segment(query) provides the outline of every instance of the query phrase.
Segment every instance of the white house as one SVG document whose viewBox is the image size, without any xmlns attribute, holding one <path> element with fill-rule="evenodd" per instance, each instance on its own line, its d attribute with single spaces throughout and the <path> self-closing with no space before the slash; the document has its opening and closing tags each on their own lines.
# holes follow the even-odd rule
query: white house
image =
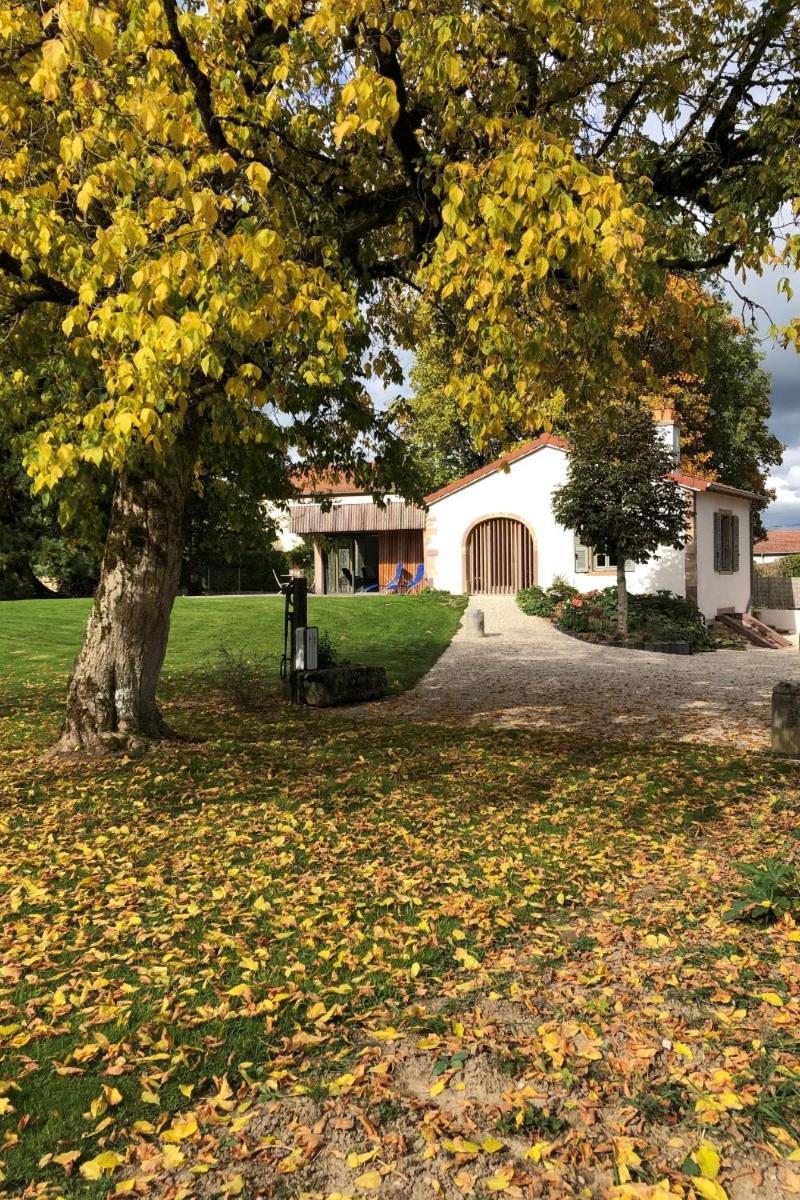
<svg viewBox="0 0 800 1200">
<path fill-rule="evenodd" d="M 425 497 L 425 510 L 388 496 L 382 509 L 362 494 L 335 495 L 329 512 L 311 497 L 291 508 L 291 531 L 317 538 L 316 589 L 322 592 L 358 590 L 376 584 L 384 586 L 402 560 L 408 576 L 423 562 L 426 581 L 435 588 L 456 593 L 511 593 L 535 583 L 547 588 L 558 575 L 584 592 L 611 585 L 617 569 L 604 555 L 578 543 L 573 532 L 558 524 L 552 512 L 552 492 L 566 480 L 570 443 L 552 434 L 527 442 L 501 458 Z M 751 493 L 676 471 L 674 477 L 686 494 L 689 536 L 684 550 L 662 549 L 648 563 L 629 567 L 629 590 L 642 593 L 664 588 L 693 600 L 709 620 L 721 611 L 744 613 L 751 605 L 753 497 Z M 663 437 L 679 451 L 679 432 L 673 415 L 661 420 Z"/>
</svg>

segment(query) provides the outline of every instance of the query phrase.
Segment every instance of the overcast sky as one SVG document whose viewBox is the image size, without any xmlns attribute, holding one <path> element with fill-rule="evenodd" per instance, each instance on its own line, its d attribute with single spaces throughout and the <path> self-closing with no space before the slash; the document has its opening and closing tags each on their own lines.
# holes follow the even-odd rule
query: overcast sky
<svg viewBox="0 0 800 1200">
<path fill-rule="evenodd" d="M 767 528 L 800 528 L 800 354 L 794 349 L 783 350 L 768 338 L 770 320 L 764 312 L 756 312 L 757 321 L 764 340 L 762 348 L 765 354 L 765 367 L 772 377 L 772 430 L 785 445 L 783 464 L 775 470 L 769 482 L 776 491 L 776 499 L 765 512 L 764 521 Z M 778 325 L 786 324 L 792 317 L 800 317 L 800 276 L 795 275 L 793 281 L 796 293 L 791 302 L 775 290 L 779 274 L 766 274 L 760 278 L 750 275 L 745 282 L 735 281 L 739 290 L 768 310 L 771 319 Z M 742 302 L 731 292 L 730 297 L 735 313 L 742 314 Z"/>
</svg>

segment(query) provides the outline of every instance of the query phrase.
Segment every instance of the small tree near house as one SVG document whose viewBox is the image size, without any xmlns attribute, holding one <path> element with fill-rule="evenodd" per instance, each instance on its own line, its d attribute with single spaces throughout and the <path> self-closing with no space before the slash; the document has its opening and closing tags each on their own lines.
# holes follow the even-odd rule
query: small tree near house
<svg viewBox="0 0 800 1200">
<path fill-rule="evenodd" d="M 646 562 L 660 546 L 669 545 L 679 549 L 684 545 L 687 519 L 685 502 L 678 484 L 669 475 L 675 468 L 672 452 L 661 440 L 651 413 L 633 401 L 612 407 L 573 434 L 567 482 L 553 493 L 553 510 L 560 524 L 575 530 L 581 541 L 617 561 L 618 630 L 623 635 L 628 633 L 628 601 L 625 571 L 625 561 Z"/>
</svg>

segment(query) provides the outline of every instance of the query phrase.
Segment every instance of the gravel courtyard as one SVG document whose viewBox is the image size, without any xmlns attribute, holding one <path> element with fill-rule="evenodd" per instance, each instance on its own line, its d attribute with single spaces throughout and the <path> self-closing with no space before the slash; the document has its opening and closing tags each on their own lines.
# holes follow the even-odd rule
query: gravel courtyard
<svg viewBox="0 0 800 1200">
<path fill-rule="evenodd" d="M 591 645 L 562 634 L 546 621 L 522 613 L 511 596 L 473 596 L 469 607 L 484 610 L 486 638 L 469 638 L 462 627 L 439 661 L 411 692 L 380 706 L 366 706 L 385 717 L 388 708 L 400 718 L 464 723 L 570 729 L 616 738 L 660 738 L 736 744 L 743 748 L 763 749 L 769 746 L 770 693 L 774 684 L 782 679 L 800 683 L 800 657 L 796 648 L 779 651 L 754 649 L 719 651 L 688 656 L 667 655 Z"/>
</svg>

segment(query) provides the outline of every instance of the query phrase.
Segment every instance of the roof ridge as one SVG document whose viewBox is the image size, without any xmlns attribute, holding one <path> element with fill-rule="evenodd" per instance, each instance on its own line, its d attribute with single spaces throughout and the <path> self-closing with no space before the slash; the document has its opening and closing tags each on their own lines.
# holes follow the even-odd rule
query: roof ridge
<svg viewBox="0 0 800 1200">
<path fill-rule="evenodd" d="M 490 475 L 548 445 L 566 451 L 572 448 L 568 440 L 556 434 L 546 433 L 525 442 L 489 463 L 462 477 L 447 484 L 424 497 L 425 503 L 429 505 Z"/>
</svg>

